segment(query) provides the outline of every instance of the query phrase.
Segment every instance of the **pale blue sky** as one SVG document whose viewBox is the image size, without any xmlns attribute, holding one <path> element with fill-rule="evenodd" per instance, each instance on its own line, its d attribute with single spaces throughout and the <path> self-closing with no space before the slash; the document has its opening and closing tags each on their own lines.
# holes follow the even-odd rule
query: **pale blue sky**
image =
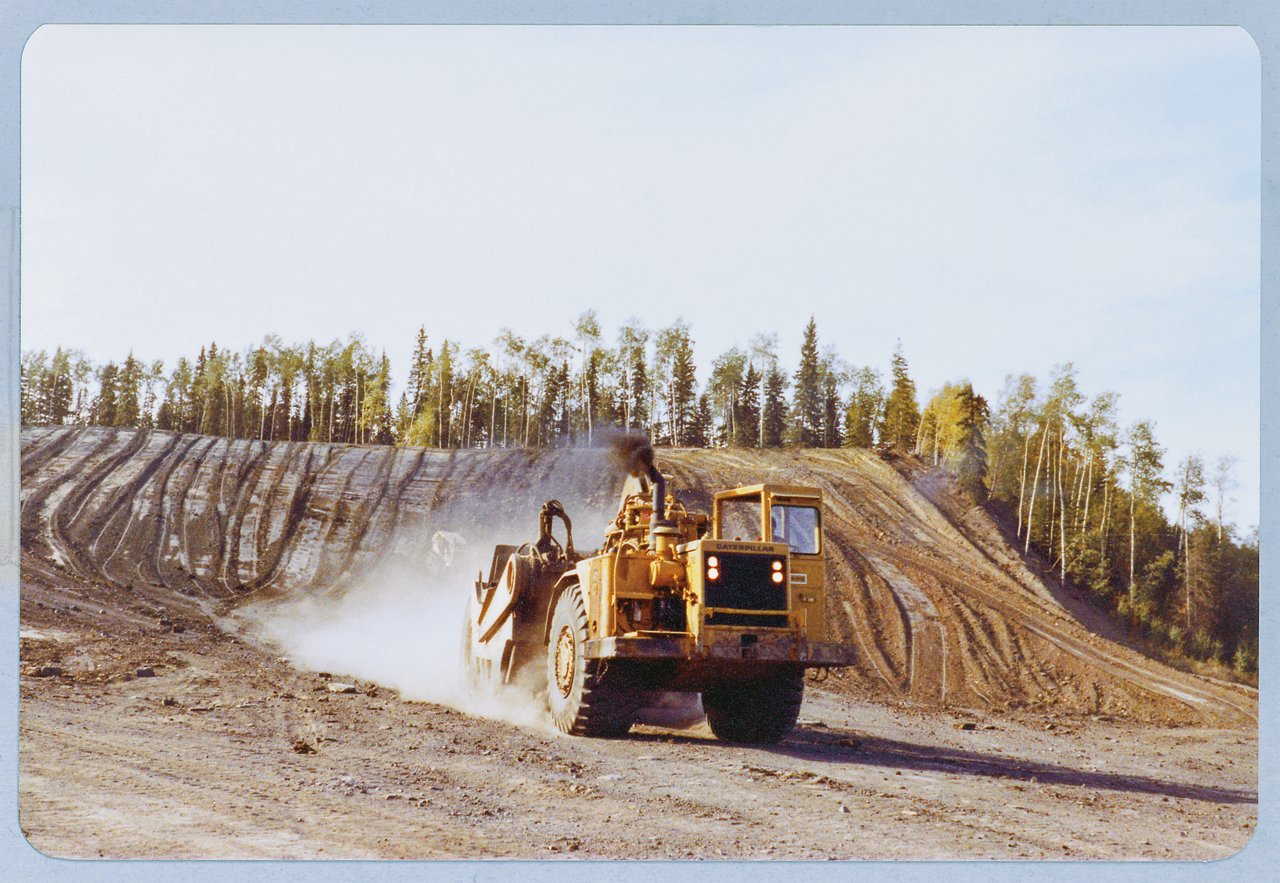
<svg viewBox="0 0 1280 883">
<path fill-rule="evenodd" d="M 29 43 L 23 65 L 23 348 L 82 347 L 94 360 L 188 356 L 210 339 L 240 350 L 274 330 L 289 340 L 327 340 L 359 331 L 403 370 L 417 325 L 468 344 L 488 344 L 504 324 L 527 336 L 569 332 L 580 311 L 595 307 L 609 336 L 632 313 L 660 328 L 679 316 L 691 322 L 701 365 L 758 331 L 777 331 L 790 366 L 809 313 L 848 361 L 884 368 L 900 337 L 921 393 L 966 376 L 994 403 L 1008 372 L 1047 374 L 1056 362 L 1074 361 L 1086 392 L 1119 391 L 1122 421 L 1153 418 L 1170 466 L 1192 450 L 1241 458 L 1233 519 L 1245 527 L 1258 523 L 1259 395 L 1259 60 L 1249 36 L 1231 28 L 44 27 Z"/>
</svg>

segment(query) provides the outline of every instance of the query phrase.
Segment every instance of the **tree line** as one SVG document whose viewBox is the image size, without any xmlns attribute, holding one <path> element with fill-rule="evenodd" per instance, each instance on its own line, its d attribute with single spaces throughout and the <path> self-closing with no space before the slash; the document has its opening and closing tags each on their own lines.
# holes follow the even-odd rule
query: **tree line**
<svg viewBox="0 0 1280 883">
<path fill-rule="evenodd" d="M 777 333 L 758 334 L 714 358 L 706 381 L 699 384 L 690 327 L 680 320 L 656 331 L 631 318 L 607 342 L 594 310 L 574 321 L 571 334 L 527 339 L 504 327 L 489 350 L 442 339 L 435 346 L 423 326 L 417 333 L 402 395 L 393 403 L 390 361 L 354 334 L 346 342 L 287 344 L 276 334 L 240 352 L 209 342 L 193 359 L 179 358 L 168 373 L 160 361 L 94 364 L 78 350 L 24 351 L 21 362 L 21 416 L 24 424 L 73 424 L 172 430 L 250 439 L 466 448 L 600 445 L 605 425 L 646 432 L 657 445 L 689 447 L 859 447 L 913 454 L 954 475 L 969 495 L 1001 516 L 1025 551 L 1042 557 L 1063 581 L 1087 588 L 1096 602 L 1156 642 L 1192 657 L 1221 660 L 1248 674 L 1257 670 L 1258 538 L 1241 536 L 1223 517 L 1235 482 L 1230 456 L 1209 463 L 1198 453 L 1169 468 L 1150 421 L 1119 427 L 1114 392 L 1085 396 L 1071 364 L 1058 366 L 1044 383 L 1027 374 L 1009 377 L 994 408 L 966 381 L 946 384 L 921 407 L 900 342 L 892 356 L 888 380 L 875 367 L 849 365 L 832 346 L 821 347 L 814 318 L 803 329 L 799 362 L 792 371 L 779 362 Z M 1170 521 L 1159 502 L 1171 490 L 1178 503 L 1178 516 Z"/>
</svg>

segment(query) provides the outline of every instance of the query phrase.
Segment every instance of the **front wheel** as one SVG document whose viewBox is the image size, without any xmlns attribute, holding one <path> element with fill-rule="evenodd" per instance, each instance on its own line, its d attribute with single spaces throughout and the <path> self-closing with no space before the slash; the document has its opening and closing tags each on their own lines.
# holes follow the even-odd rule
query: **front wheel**
<svg viewBox="0 0 1280 883">
<path fill-rule="evenodd" d="M 547 686 L 549 710 L 556 727 L 567 734 L 613 738 L 625 735 L 632 725 L 639 701 L 634 692 L 623 689 L 615 680 L 608 677 L 600 660 L 589 660 L 583 655 L 588 634 L 586 606 L 579 586 L 572 583 L 561 595 L 555 608 L 547 651 Z"/>
<path fill-rule="evenodd" d="M 747 681 L 727 683 L 703 692 L 702 701 L 710 727 L 718 739 L 731 742 L 762 744 L 773 744 L 781 741 L 792 731 L 798 718 L 804 690 L 803 670 L 788 671 Z"/>
</svg>

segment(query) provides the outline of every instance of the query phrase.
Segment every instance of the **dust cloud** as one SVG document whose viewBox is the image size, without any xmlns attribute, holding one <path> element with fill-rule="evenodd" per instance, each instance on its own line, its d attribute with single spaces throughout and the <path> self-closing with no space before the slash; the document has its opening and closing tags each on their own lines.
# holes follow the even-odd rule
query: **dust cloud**
<svg viewBox="0 0 1280 883">
<path fill-rule="evenodd" d="M 491 503 L 464 496 L 443 506 L 431 523 L 440 529 L 424 534 L 412 560 L 404 557 L 328 586 L 322 584 L 290 591 L 283 597 L 245 604 L 222 626 L 270 649 L 298 668 L 331 673 L 334 679 L 354 678 L 396 690 L 405 699 L 444 704 L 469 714 L 557 733 L 546 708 L 545 667 L 534 662 L 513 675 L 513 683 L 494 693 L 472 686 L 465 673 L 462 654 L 468 602 L 477 574 L 488 576 L 495 545 L 531 542 L 537 537 L 537 497 L 506 507 L 528 514 L 493 523 Z M 600 543 L 606 526 L 617 516 L 616 504 L 592 504 L 569 493 L 567 498 L 580 553 L 588 553 Z M 613 452 L 613 464 L 621 470 L 652 461 L 652 450 L 644 436 L 618 434 L 623 441 Z M 567 476 L 550 484 L 572 486 Z M 556 523 L 553 530 L 562 542 L 562 528 Z"/>
<path fill-rule="evenodd" d="M 474 689 L 466 678 L 462 658 L 465 619 L 468 600 L 477 572 L 488 570 L 496 541 L 469 540 L 450 550 L 449 561 L 442 560 L 438 550 L 431 552 L 421 566 L 382 567 L 355 581 L 337 598 L 313 592 L 242 607 L 235 616 L 237 630 L 266 644 L 300 668 L 331 673 L 336 681 L 349 676 L 399 691 L 403 698 L 447 705 L 463 712 L 554 733 L 555 729 L 546 711 L 542 669 L 526 668 L 517 683 L 492 694 Z"/>
</svg>

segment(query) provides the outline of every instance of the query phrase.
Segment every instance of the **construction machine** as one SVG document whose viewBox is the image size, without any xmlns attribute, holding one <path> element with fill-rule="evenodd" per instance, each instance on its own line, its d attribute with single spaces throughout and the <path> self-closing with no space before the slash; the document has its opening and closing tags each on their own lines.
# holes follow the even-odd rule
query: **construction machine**
<svg viewBox="0 0 1280 883">
<path fill-rule="evenodd" d="M 558 500 L 547 501 L 540 511 L 538 538 L 530 544 L 496 546 L 488 575 L 479 573 L 468 606 L 464 650 L 466 668 L 474 684 L 491 690 L 541 671 L 551 717 L 561 732 L 611 738 L 624 735 L 655 696 L 672 692 L 699 693 L 709 726 L 718 738 L 731 742 L 774 743 L 786 738 L 796 723 L 803 695 L 805 670 L 851 665 L 853 646 L 826 640 L 821 490 L 817 488 L 760 483 L 714 494 L 711 514 L 691 512 L 669 492 L 646 439 L 629 435 L 621 438 L 617 455 L 627 474 L 616 519 L 607 528 L 602 549 L 584 555 L 574 548 L 571 520 Z M 562 522 L 563 542 L 553 535 L 556 520 Z"/>
</svg>

